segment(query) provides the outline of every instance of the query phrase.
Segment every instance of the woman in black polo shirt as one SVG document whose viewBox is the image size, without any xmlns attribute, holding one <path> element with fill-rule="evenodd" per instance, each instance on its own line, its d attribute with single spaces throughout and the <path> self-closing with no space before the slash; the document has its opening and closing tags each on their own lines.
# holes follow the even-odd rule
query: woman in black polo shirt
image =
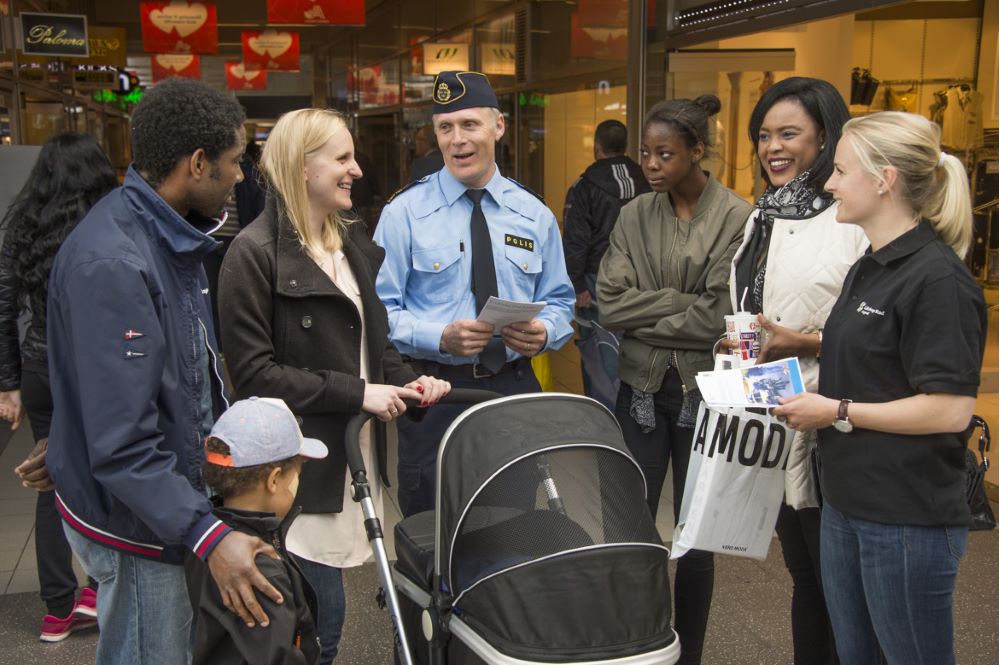
<svg viewBox="0 0 1000 665">
<path fill-rule="evenodd" d="M 847 122 L 837 149 L 834 174 L 825 186 L 839 202 L 837 220 L 862 227 L 873 247 L 852 268 L 824 329 L 819 392 L 788 399 L 774 411 L 796 429 L 819 429 L 822 492 L 825 500 L 820 543 L 823 584 L 841 662 L 860 665 L 879 663 L 880 648 L 890 663 L 953 663 L 952 595 L 959 562 L 965 551 L 969 513 L 965 497 L 965 434 L 975 405 L 986 330 L 985 304 L 981 291 L 962 261 L 972 233 L 967 177 L 959 160 L 940 152 L 939 128 L 921 116 L 887 111 Z"/>
</svg>

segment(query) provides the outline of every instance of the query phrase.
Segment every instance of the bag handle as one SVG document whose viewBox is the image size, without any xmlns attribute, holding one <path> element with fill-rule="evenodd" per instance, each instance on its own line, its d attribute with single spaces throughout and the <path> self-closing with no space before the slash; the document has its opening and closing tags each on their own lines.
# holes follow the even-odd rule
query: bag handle
<svg viewBox="0 0 1000 665">
<path fill-rule="evenodd" d="M 979 451 L 980 458 L 984 469 L 989 469 L 989 460 L 984 453 L 990 450 L 990 445 L 991 437 L 988 423 L 981 417 L 977 415 L 973 415 L 970 424 L 970 436 L 978 427 L 980 434 L 977 446 Z"/>
</svg>

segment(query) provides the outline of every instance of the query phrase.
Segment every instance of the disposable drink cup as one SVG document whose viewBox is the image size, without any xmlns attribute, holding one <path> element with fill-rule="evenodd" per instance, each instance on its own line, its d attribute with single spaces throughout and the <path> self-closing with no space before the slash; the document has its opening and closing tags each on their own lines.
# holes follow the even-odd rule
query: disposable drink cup
<svg viewBox="0 0 1000 665">
<path fill-rule="evenodd" d="M 756 315 L 746 312 L 738 312 L 725 317 L 727 337 L 731 344 L 733 355 L 737 357 L 741 366 L 753 364 L 759 355 L 761 340 L 761 330 Z"/>
</svg>

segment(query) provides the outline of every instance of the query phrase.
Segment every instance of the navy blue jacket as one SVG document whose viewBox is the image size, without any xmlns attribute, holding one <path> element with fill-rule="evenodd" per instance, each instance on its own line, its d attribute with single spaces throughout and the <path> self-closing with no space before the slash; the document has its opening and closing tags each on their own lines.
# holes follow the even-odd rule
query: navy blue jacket
<svg viewBox="0 0 1000 665">
<path fill-rule="evenodd" d="M 203 218 L 183 218 L 131 167 L 123 185 L 98 202 L 68 237 L 58 253 L 50 277 L 47 327 L 51 385 L 54 407 L 46 463 L 56 488 L 58 507 L 67 523 L 88 539 L 131 554 L 180 565 L 186 547 L 204 559 L 230 528 L 214 516 L 203 486 L 201 467 L 204 458 L 201 398 L 204 381 L 210 381 L 215 414 L 226 406 L 219 372 L 206 277 L 200 262 L 219 244 L 204 233 L 219 224 Z M 214 371 L 203 377 L 204 341 Z"/>
</svg>

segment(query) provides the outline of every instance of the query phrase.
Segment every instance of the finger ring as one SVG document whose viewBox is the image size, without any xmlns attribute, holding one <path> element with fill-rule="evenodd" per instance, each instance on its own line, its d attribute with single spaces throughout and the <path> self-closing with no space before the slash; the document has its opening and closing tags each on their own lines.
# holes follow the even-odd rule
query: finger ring
<svg viewBox="0 0 1000 665">
<path fill-rule="evenodd" d="M 390 414 L 394 416 L 397 415 L 397 409 L 393 408 L 391 409 L 390 410 Z"/>
</svg>

